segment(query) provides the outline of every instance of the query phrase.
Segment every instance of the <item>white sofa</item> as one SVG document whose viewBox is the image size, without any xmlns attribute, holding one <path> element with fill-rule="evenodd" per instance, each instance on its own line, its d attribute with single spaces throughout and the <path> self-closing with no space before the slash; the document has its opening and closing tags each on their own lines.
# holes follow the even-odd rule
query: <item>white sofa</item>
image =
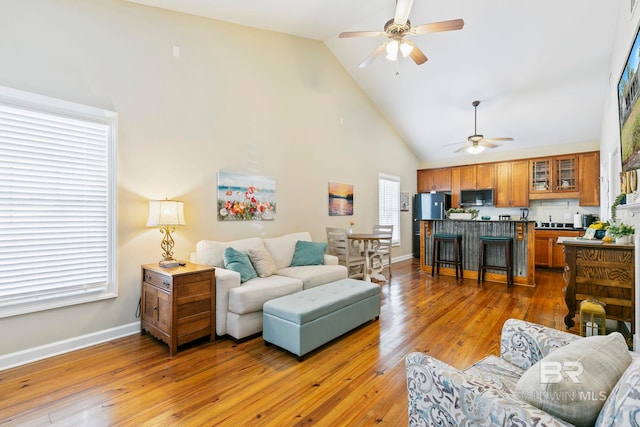
<svg viewBox="0 0 640 427">
<path fill-rule="evenodd" d="M 216 335 L 228 335 L 238 340 L 254 335 L 262 331 L 263 317 L 262 307 L 265 302 L 272 299 L 342 279 L 347 278 L 347 268 L 338 264 L 338 257 L 324 254 L 324 265 L 311 265 L 290 267 L 293 257 L 297 241 L 311 241 L 311 235 L 307 232 L 297 232 L 273 238 L 250 238 L 227 242 L 203 240 L 197 243 L 195 252 L 191 258 L 192 262 L 216 267 Z M 257 277 L 241 283 L 240 273 L 224 269 L 224 251 L 228 246 L 240 251 L 252 249 L 266 248 L 272 257 L 277 269 L 275 274 L 265 277 Z"/>
</svg>

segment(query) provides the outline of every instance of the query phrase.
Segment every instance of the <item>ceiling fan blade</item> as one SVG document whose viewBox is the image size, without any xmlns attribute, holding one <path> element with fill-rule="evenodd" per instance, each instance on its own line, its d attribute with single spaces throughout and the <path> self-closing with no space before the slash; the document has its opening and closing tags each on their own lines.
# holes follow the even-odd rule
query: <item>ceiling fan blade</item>
<svg viewBox="0 0 640 427">
<path fill-rule="evenodd" d="M 354 31 L 352 32 L 343 32 L 338 35 L 339 38 L 366 37 L 373 37 L 380 36 L 385 34 L 384 32 L 376 31 Z"/>
<path fill-rule="evenodd" d="M 420 65 L 427 61 L 428 59 L 420 49 L 410 40 L 404 39 L 404 41 L 403 42 L 409 45 L 413 48 L 410 53 L 409 55 L 417 65 Z"/>
<path fill-rule="evenodd" d="M 486 141 L 488 140 L 483 140 L 479 142 L 479 145 L 481 145 L 485 147 L 491 148 L 495 148 L 501 146 L 499 145 L 488 142 Z"/>
<path fill-rule="evenodd" d="M 495 142 L 498 141 L 513 141 L 514 139 L 510 137 L 505 137 L 501 138 L 484 138 L 483 141 Z"/>
<path fill-rule="evenodd" d="M 413 4 L 413 0 L 396 0 L 396 7 L 394 19 L 394 23 L 397 25 L 404 25 L 407 21 Z"/>
<path fill-rule="evenodd" d="M 461 19 L 454 20 L 444 21 L 433 23 L 425 24 L 414 27 L 410 30 L 411 33 L 417 35 L 434 32 L 440 32 L 447 31 L 458 30 L 462 29 L 464 25 L 464 21 Z"/>
<path fill-rule="evenodd" d="M 460 142 L 459 142 L 447 144 L 442 145 L 443 147 L 446 146 L 450 146 L 464 144 L 468 144 L 468 142 L 466 141 L 462 141 Z"/>
<path fill-rule="evenodd" d="M 387 42 L 385 42 L 377 47 L 371 54 L 360 63 L 358 67 L 361 68 L 365 68 L 383 52 L 385 51 L 386 46 Z"/>
<path fill-rule="evenodd" d="M 464 145 L 460 148 L 454 151 L 457 152 L 455 153 L 467 150 L 468 148 L 472 146 L 473 145 L 468 143 Z"/>
</svg>

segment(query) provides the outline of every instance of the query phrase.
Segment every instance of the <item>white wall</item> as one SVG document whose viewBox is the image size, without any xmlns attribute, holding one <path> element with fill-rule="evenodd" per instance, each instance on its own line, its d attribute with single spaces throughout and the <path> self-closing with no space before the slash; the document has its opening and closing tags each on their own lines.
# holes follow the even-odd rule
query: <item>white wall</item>
<svg viewBox="0 0 640 427">
<path fill-rule="evenodd" d="M 0 356 L 133 323 L 140 293 L 140 264 L 159 261 L 161 233 L 145 228 L 148 199 L 176 198 L 185 201 L 187 225 L 176 230 L 175 256 L 186 260 L 199 239 L 229 240 L 251 236 L 272 236 L 308 229 L 316 240 L 325 240 L 325 226 L 346 226 L 351 218 L 356 222 L 355 231 L 368 230 L 377 220 L 377 175 L 380 171 L 401 177 L 401 190 L 415 194 L 418 160 L 321 42 L 261 31 L 116 0 L 3 1 L 0 17 L 0 84 L 119 112 L 118 178 L 119 188 L 119 295 L 117 299 L 0 319 Z M 270 222 L 221 223 L 216 220 L 216 173 L 221 170 L 275 176 L 277 183 L 277 220 Z M 327 211 L 327 188 L 329 180 L 355 185 L 355 217 L 329 217 Z M 394 258 L 411 255 L 411 213 L 402 212 L 402 246 L 393 250 Z M 173 57 L 173 46 L 179 47 L 180 58 Z"/>
<path fill-rule="evenodd" d="M 601 175 L 605 178 L 609 191 L 605 193 L 607 188 L 603 188 L 603 194 L 601 206 L 602 214 L 606 219 L 610 216 L 608 207 L 620 192 L 618 174 L 621 168 L 618 111 L 617 86 L 638 29 L 638 24 L 640 20 L 640 7 L 636 6 L 631 14 L 629 1 L 625 1 L 621 8 L 617 28 L 617 34 L 610 61 L 610 79 L 605 108 L 602 121 L 601 138 Z"/>
</svg>

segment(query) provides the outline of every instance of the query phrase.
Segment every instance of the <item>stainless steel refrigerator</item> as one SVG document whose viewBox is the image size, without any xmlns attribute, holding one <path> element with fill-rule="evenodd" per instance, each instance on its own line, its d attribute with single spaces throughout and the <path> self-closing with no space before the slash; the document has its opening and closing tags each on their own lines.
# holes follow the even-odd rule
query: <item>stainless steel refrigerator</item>
<svg viewBox="0 0 640 427">
<path fill-rule="evenodd" d="M 451 206 L 451 195 L 444 193 L 419 193 L 414 196 L 413 205 L 413 255 L 416 259 L 420 257 L 420 220 L 446 219 L 445 213 Z"/>
</svg>

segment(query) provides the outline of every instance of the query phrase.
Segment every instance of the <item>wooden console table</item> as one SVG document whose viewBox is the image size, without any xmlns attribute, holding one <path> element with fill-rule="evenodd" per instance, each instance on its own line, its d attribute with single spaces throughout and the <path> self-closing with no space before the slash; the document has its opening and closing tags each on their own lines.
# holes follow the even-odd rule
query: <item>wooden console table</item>
<svg viewBox="0 0 640 427">
<path fill-rule="evenodd" d="M 605 309 L 607 318 L 631 324 L 631 332 L 621 329 L 631 347 L 635 330 L 634 311 L 635 291 L 635 276 L 634 245 L 597 244 L 570 239 L 563 241 L 566 265 L 565 270 L 565 278 L 566 286 L 565 301 L 569 311 L 565 318 L 565 324 L 569 329 L 576 324 L 573 319 L 582 300 L 593 298 L 606 304 Z"/>
</svg>

